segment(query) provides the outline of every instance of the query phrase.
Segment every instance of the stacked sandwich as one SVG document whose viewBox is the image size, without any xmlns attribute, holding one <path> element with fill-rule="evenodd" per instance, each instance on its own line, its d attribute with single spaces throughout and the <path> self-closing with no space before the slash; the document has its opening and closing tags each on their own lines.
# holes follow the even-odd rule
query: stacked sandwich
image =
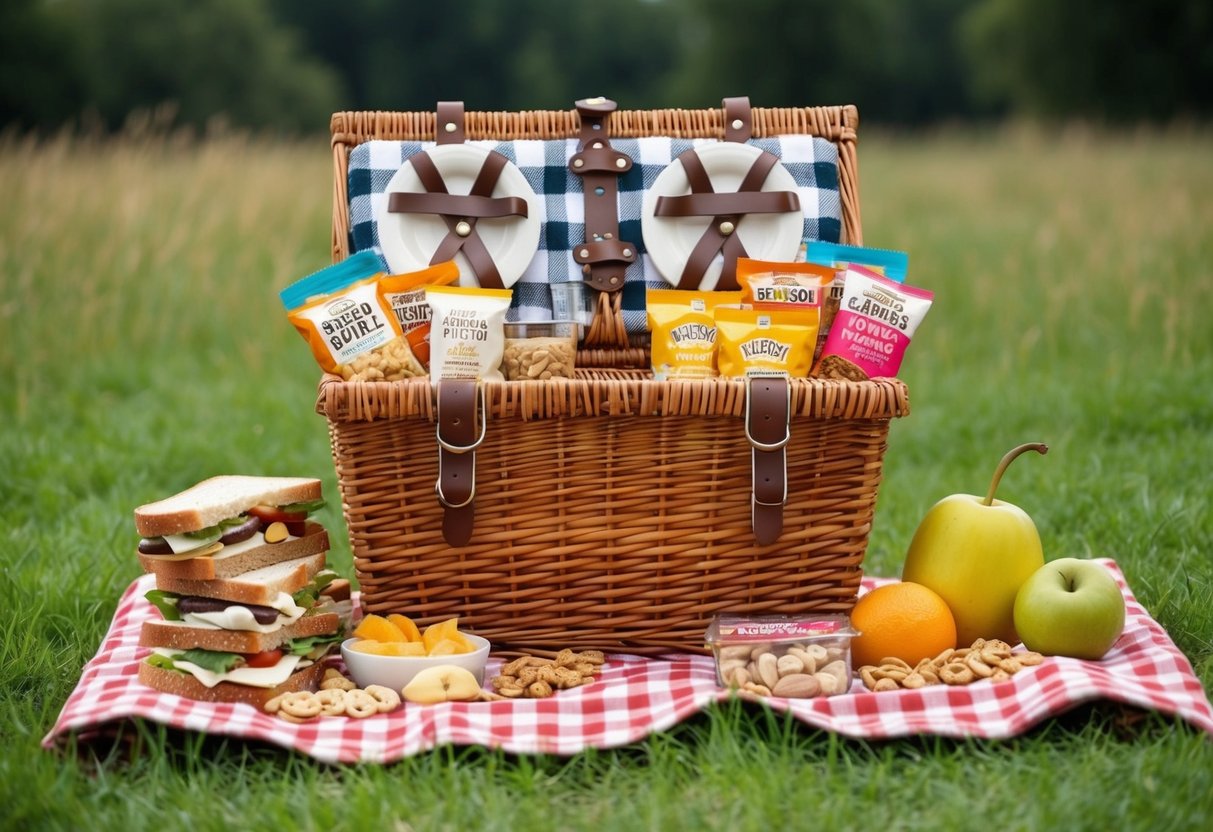
<svg viewBox="0 0 1213 832">
<path fill-rule="evenodd" d="M 139 558 L 144 570 L 156 575 L 156 588 L 146 595 L 164 618 L 143 623 L 139 645 L 153 649 L 139 669 L 139 681 L 158 690 L 200 700 L 261 704 L 280 693 L 316 688 L 323 670 L 320 659 L 340 642 L 348 612 L 341 603 L 348 598 L 348 583 L 326 568 L 327 531 L 307 515 L 323 505 L 319 479 L 219 475 L 174 496 L 135 509 L 135 524 L 140 535 Z"/>
</svg>

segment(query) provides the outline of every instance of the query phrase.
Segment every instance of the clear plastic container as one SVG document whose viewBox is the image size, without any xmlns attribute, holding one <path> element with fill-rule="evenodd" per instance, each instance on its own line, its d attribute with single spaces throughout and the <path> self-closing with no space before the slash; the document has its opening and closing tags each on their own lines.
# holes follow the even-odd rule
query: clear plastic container
<svg viewBox="0 0 1213 832">
<path fill-rule="evenodd" d="M 803 699 L 849 692 L 852 682 L 851 639 L 859 633 L 851 627 L 848 616 L 835 614 L 795 616 L 773 615 L 752 616 L 721 614 L 714 617 L 705 635 L 705 643 L 714 655 L 718 685 L 761 695 Z"/>
<path fill-rule="evenodd" d="M 501 370 L 506 380 L 548 380 L 554 378 L 572 378 L 575 370 L 577 345 L 581 326 L 575 322 L 567 321 L 548 322 L 508 323 L 504 325 L 505 342 Z"/>
</svg>

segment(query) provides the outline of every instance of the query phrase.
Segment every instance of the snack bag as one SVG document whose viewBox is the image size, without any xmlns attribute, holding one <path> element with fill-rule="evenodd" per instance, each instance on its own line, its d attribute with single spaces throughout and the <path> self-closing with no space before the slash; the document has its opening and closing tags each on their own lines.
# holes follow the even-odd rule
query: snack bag
<svg viewBox="0 0 1213 832">
<path fill-rule="evenodd" d="M 794 309 L 815 310 L 815 314 L 819 316 L 825 289 L 830 286 L 835 276 L 834 269 L 815 264 L 766 261 L 744 258 L 737 258 L 736 276 L 742 292 L 741 303 L 757 309 Z"/>
<path fill-rule="evenodd" d="M 675 379 L 709 378 L 716 376 L 715 355 L 717 330 L 712 311 L 723 304 L 739 305 L 741 295 L 740 291 L 728 292 L 696 291 L 669 289 L 649 289 L 646 294 L 648 326 L 652 334 L 651 359 L 654 378 L 658 380 Z"/>
<path fill-rule="evenodd" d="M 790 309 L 773 309 L 769 310 L 717 308 L 715 312 L 719 374 L 725 377 L 760 375 L 780 375 L 795 378 L 807 377 L 811 365 L 818 326 L 816 310 Z"/>
<path fill-rule="evenodd" d="M 471 378 L 489 380 L 504 380 L 500 369 L 504 350 L 504 321 L 512 296 L 512 290 L 449 286 L 428 286 L 425 291 L 427 302 L 432 309 L 430 340 L 431 351 L 430 378 L 434 384 L 444 378 Z"/>
<path fill-rule="evenodd" d="M 905 352 L 917 328 L 927 313 L 933 300 L 933 292 L 901 284 L 862 267 L 850 266 L 846 272 L 844 293 L 838 314 L 813 373 L 816 377 L 855 380 L 896 376 Z"/>
<path fill-rule="evenodd" d="M 396 275 L 385 275 L 380 280 L 383 290 L 400 326 L 402 333 L 415 357 L 423 367 L 428 367 L 430 362 L 430 333 L 432 310 L 426 299 L 425 286 L 449 285 L 455 283 L 459 276 L 458 266 L 452 261 L 446 261 L 429 267 L 420 271 Z"/>
<path fill-rule="evenodd" d="M 424 374 L 424 369 L 416 360 L 404 339 L 398 322 L 383 292 L 379 278 L 382 272 L 378 258 L 369 252 L 362 252 L 295 282 L 280 292 L 280 297 L 288 312 L 288 318 L 308 343 L 317 362 L 325 372 L 338 374 L 347 380 L 397 380 Z"/>
<path fill-rule="evenodd" d="M 829 268 L 835 271 L 824 300 L 814 361 L 817 361 L 839 308 L 843 296 L 846 270 L 849 265 L 859 265 L 899 283 L 904 283 L 908 268 L 908 255 L 902 251 L 855 246 L 818 241 L 808 241 L 806 245 L 806 257 L 808 262 Z"/>
</svg>

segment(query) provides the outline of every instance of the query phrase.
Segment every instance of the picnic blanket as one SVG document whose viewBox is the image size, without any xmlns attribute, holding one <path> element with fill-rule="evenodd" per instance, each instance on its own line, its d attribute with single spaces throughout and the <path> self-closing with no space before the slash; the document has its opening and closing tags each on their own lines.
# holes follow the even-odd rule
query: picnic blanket
<svg viewBox="0 0 1213 832">
<path fill-rule="evenodd" d="M 361 720 L 334 718 L 303 724 L 288 723 L 248 705 L 197 702 L 148 689 L 137 681 L 137 665 L 151 651 L 137 646 L 141 623 L 158 614 L 142 595 L 154 586 L 152 575 L 136 579 L 122 597 L 108 632 L 42 744 L 46 749 L 60 748 L 73 733 L 83 742 L 102 735 L 123 719 L 140 718 L 181 729 L 269 742 L 327 762 L 389 762 L 445 744 L 488 746 L 514 753 L 574 754 L 585 749 L 622 746 L 667 728 L 734 694 L 718 688 L 710 656 L 675 655 L 660 659 L 611 654 L 598 681 L 543 699 L 405 706 L 391 713 Z M 939 686 L 871 694 L 857 681 L 848 694 L 808 700 L 766 699 L 765 704 L 814 727 L 851 737 L 891 738 L 922 734 L 956 737 L 1007 738 L 1087 701 L 1103 699 L 1166 713 L 1184 720 L 1213 736 L 1213 706 L 1187 658 L 1133 596 L 1115 561 L 1101 560 L 1117 580 L 1128 605 L 1123 635 L 1100 663 L 1053 657 L 998 684 L 984 681 L 961 687 Z M 865 578 L 861 593 L 890 580 Z M 487 675 L 491 676 L 501 660 L 491 658 Z"/>
</svg>

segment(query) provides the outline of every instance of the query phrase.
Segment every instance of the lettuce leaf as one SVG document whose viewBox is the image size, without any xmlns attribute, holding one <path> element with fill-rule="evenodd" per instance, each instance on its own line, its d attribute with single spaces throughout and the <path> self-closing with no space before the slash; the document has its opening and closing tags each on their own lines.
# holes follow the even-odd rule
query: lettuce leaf
<svg viewBox="0 0 1213 832">
<path fill-rule="evenodd" d="M 343 633 L 339 631 L 334 633 L 293 639 L 284 646 L 284 652 L 295 655 L 307 655 L 320 646 L 339 644 L 343 639 Z"/>
<path fill-rule="evenodd" d="M 292 594 L 292 598 L 295 604 L 306 609 L 310 609 L 316 605 L 319 596 L 328 585 L 340 576 L 332 570 L 325 569 L 317 573 L 308 585 Z"/>
<path fill-rule="evenodd" d="M 197 648 L 187 650 L 175 657 L 177 660 L 189 662 L 215 673 L 225 673 L 233 669 L 244 661 L 244 657 L 236 653 L 206 650 Z"/>
<path fill-rule="evenodd" d="M 326 502 L 323 498 L 314 500 L 299 502 L 280 506 L 281 510 L 292 513 L 306 513 L 310 514 L 321 509 L 325 506 Z"/>
<path fill-rule="evenodd" d="M 170 621 L 179 621 L 183 618 L 177 606 L 181 596 L 178 594 L 156 589 L 145 592 L 144 598 L 158 609 L 164 619 Z"/>
</svg>

